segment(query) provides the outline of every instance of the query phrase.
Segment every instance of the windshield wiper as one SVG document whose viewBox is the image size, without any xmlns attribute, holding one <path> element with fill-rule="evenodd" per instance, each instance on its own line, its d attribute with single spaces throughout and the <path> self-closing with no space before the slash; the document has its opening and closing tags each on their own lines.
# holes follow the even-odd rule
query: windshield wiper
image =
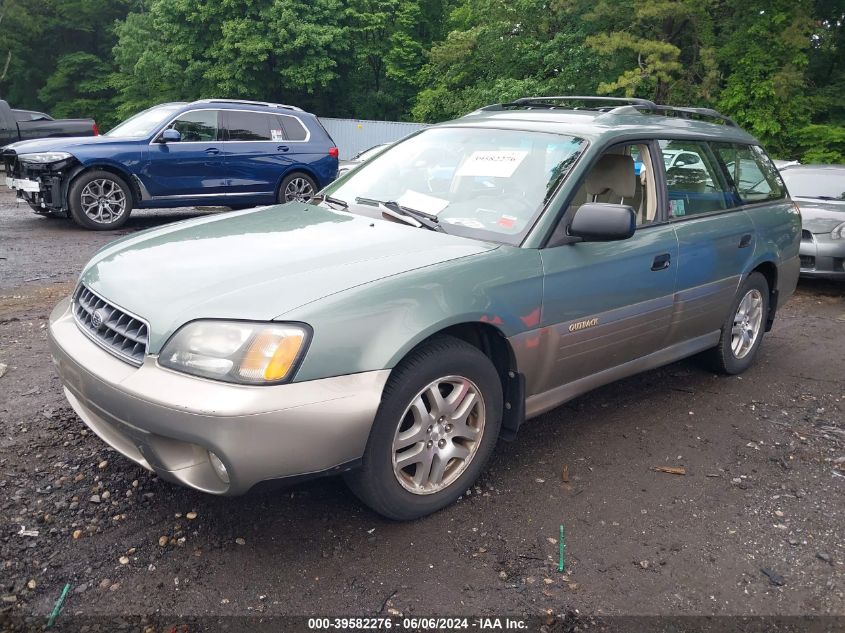
<svg viewBox="0 0 845 633">
<path fill-rule="evenodd" d="M 346 210 L 349 206 L 347 202 L 341 199 L 335 198 L 329 195 L 321 193 L 317 193 L 311 197 L 311 201 L 324 201 L 338 206 Z"/>
<path fill-rule="evenodd" d="M 390 213 L 384 214 L 414 226 L 440 232 L 445 232 L 439 222 L 437 216 L 430 214 L 405 206 L 399 204 L 395 201 L 383 201 L 371 198 L 363 197 L 356 197 L 355 202 L 361 204 L 365 204 L 382 207 Z"/>
<path fill-rule="evenodd" d="M 837 197 L 822 195 L 818 196 L 815 196 L 816 199 L 827 201 L 841 201 L 845 200 L 845 196 L 841 197 Z"/>
</svg>

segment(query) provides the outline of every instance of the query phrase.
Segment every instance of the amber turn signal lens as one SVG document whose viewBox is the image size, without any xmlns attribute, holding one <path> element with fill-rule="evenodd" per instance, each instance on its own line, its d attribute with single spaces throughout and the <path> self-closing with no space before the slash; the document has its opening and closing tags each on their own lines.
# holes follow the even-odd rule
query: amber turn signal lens
<svg viewBox="0 0 845 633">
<path fill-rule="evenodd" d="M 298 330 L 286 330 L 282 332 L 272 329 L 257 335 L 245 353 L 239 367 L 239 374 L 244 378 L 252 380 L 262 379 L 269 382 L 282 380 L 289 372 L 295 361 L 304 339 L 304 333 Z"/>
<path fill-rule="evenodd" d="M 303 333 L 297 332 L 296 334 L 287 336 L 280 341 L 270 361 L 267 365 L 264 371 L 264 378 L 268 381 L 275 381 L 283 379 L 289 372 L 302 345 L 304 337 Z"/>
</svg>

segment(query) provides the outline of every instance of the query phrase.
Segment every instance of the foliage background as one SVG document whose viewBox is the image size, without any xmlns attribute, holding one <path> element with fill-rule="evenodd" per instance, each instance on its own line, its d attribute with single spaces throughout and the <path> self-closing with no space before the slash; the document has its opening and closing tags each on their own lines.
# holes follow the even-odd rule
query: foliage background
<svg viewBox="0 0 845 633">
<path fill-rule="evenodd" d="M 528 95 L 599 94 L 648 97 L 662 103 L 717 107 L 762 139 L 775 156 L 811 162 L 845 162 L 845 0 L 0 0 L 0 96 L 16 107 L 42 109 L 60 117 L 92 116 L 106 129 L 136 111 L 164 101 L 214 97 L 261 99 L 297 104 L 320 115 L 376 119 L 437 121 L 455 117 L 483 105 Z"/>
</svg>

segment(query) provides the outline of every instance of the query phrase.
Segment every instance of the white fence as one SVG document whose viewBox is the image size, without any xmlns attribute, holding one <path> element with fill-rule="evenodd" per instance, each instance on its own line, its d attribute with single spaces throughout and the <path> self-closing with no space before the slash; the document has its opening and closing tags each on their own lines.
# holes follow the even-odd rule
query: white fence
<svg viewBox="0 0 845 633">
<path fill-rule="evenodd" d="M 329 118 L 320 117 L 320 121 L 331 136 L 339 150 L 341 159 L 349 159 L 364 150 L 379 144 L 394 142 L 418 130 L 425 128 L 427 124 L 400 122 Z"/>
</svg>

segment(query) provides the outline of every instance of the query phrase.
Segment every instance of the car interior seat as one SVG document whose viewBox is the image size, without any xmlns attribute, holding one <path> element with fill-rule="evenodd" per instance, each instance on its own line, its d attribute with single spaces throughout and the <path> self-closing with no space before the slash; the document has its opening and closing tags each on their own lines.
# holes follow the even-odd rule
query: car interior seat
<svg viewBox="0 0 845 633">
<path fill-rule="evenodd" d="M 603 154 L 586 178 L 586 193 L 593 202 L 600 202 L 633 205 L 636 192 L 636 179 L 634 159 L 630 156 L 618 154 Z"/>
</svg>

